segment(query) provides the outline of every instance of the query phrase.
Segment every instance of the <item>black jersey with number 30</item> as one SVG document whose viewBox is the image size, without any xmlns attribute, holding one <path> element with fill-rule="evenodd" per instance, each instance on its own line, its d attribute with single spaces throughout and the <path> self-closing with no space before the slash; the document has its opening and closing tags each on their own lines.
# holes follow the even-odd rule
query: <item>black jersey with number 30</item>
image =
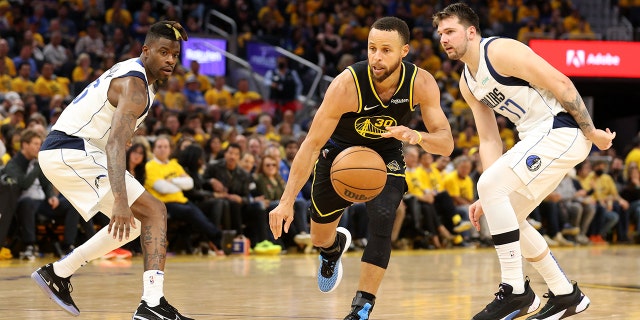
<svg viewBox="0 0 640 320">
<path fill-rule="evenodd" d="M 367 61 L 362 61 L 347 67 L 354 79 L 358 95 L 358 108 L 356 112 L 350 112 L 343 114 L 337 126 L 330 139 L 329 144 L 333 144 L 343 148 L 354 145 L 367 146 L 379 152 L 390 150 L 400 151 L 402 147 L 401 140 L 385 138 L 381 136 L 387 126 L 407 125 L 411 118 L 411 114 L 415 109 L 413 102 L 413 87 L 418 68 L 414 64 L 403 62 L 400 67 L 401 69 L 399 86 L 389 101 L 382 101 L 375 90 Z"/>
</svg>

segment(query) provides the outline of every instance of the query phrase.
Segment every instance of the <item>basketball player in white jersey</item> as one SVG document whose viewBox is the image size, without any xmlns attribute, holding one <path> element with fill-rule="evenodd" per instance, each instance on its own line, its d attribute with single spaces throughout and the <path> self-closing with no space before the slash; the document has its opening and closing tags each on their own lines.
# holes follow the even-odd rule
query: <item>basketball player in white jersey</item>
<svg viewBox="0 0 640 320">
<path fill-rule="evenodd" d="M 499 258 L 502 278 L 496 298 L 472 319 L 510 319 L 538 310 L 540 300 L 531 289 L 523 274 L 521 256 L 528 260 L 542 276 L 549 288 L 548 301 L 540 311 L 527 319 L 561 319 L 584 311 L 590 303 L 589 298 L 582 293 L 575 282 L 569 281 L 554 258 L 542 236 L 527 222 L 526 217 L 559 183 L 568 171 L 587 157 L 593 144 L 602 150 L 610 148 L 616 133 L 596 129 L 580 96 L 570 79 L 554 68 L 525 45 L 515 40 L 503 38 L 481 38 L 478 17 L 465 3 L 454 3 L 434 15 L 434 23 L 440 36 L 440 42 L 449 58 L 466 63 L 460 82 L 461 93 L 471 108 L 480 138 L 480 155 L 484 171 L 478 183 L 479 200 L 470 206 L 470 218 L 477 229 L 479 217 L 485 215 Z M 500 138 L 494 111 L 506 117 L 516 125 L 520 140 L 513 148 L 503 154 L 503 145 Z"/>
<path fill-rule="evenodd" d="M 70 296 L 71 287 L 70 277 L 81 266 L 140 236 L 144 258 L 143 291 L 142 299 L 132 319 L 187 319 L 168 303 L 163 294 L 164 269 L 166 258 L 166 209 L 163 203 L 152 196 L 126 169 L 125 154 L 127 144 L 145 118 L 158 89 L 158 82 L 167 80 L 178 62 L 182 40 L 187 40 L 187 34 L 179 23 L 172 21 L 160 21 L 151 26 L 144 43 L 140 57 L 118 63 L 85 88 L 62 113 L 43 144 L 39 156 L 40 166 L 47 177 L 55 186 L 74 206 L 86 221 L 99 212 L 110 217 L 110 224 L 61 260 L 41 267 L 32 274 L 32 278 L 50 298 L 66 311 L 75 316 L 79 315 L 79 310 Z"/>
</svg>

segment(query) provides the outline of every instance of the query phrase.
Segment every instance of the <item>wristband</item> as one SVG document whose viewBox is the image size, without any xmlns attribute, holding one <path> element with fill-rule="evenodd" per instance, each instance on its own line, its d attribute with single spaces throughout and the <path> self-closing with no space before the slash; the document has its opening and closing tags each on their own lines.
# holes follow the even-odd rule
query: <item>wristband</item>
<svg viewBox="0 0 640 320">
<path fill-rule="evenodd" d="M 416 130 L 412 130 L 419 136 L 418 142 L 417 140 L 416 144 L 420 144 L 422 142 L 423 138 L 421 134 L 421 133 Z"/>
</svg>

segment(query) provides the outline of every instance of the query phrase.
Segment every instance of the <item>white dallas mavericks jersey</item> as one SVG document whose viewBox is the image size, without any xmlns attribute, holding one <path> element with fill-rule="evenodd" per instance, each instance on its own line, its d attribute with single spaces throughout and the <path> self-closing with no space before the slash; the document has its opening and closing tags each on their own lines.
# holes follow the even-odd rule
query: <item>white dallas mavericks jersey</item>
<svg viewBox="0 0 640 320">
<path fill-rule="evenodd" d="M 489 38 L 483 38 L 480 44 L 480 60 L 477 75 L 473 76 L 466 65 L 463 74 L 471 92 L 479 101 L 490 107 L 496 112 L 504 116 L 514 123 L 521 139 L 533 131 L 546 132 L 552 128 L 554 116 L 565 110 L 549 90 L 536 87 L 524 80 L 513 77 L 506 77 L 498 74 L 489 61 L 486 50 L 490 42 L 498 38 L 493 37 Z"/>
<path fill-rule="evenodd" d="M 133 58 L 116 64 L 97 79 L 91 83 L 75 98 L 71 104 L 66 107 L 55 124 L 51 129 L 66 133 L 68 135 L 83 138 L 87 142 L 95 146 L 104 151 L 109 135 L 111 128 L 111 122 L 116 108 L 108 101 L 107 94 L 112 79 L 131 76 L 140 78 L 147 83 L 148 100 L 146 108 L 138 118 L 136 122 L 136 129 L 144 120 L 149 110 L 150 105 L 154 98 L 155 94 L 153 88 L 153 84 L 149 85 L 147 79 L 145 69 L 141 62 L 140 58 Z"/>
</svg>

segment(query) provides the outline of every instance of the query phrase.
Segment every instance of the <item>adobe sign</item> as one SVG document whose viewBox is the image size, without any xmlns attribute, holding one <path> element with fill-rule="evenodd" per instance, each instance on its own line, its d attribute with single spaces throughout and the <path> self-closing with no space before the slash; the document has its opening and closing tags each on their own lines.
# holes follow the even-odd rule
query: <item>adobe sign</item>
<svg viewBox="0 0 640 320">
<path fill-rule="evenodd" d="M 604 41 L 551 40 L 534 39 L 530 41 L 529 45 L 534 51 L 567 76 L 580 77 L 636 78 L 640 78 L 640 42 Z"/>
</svg>

